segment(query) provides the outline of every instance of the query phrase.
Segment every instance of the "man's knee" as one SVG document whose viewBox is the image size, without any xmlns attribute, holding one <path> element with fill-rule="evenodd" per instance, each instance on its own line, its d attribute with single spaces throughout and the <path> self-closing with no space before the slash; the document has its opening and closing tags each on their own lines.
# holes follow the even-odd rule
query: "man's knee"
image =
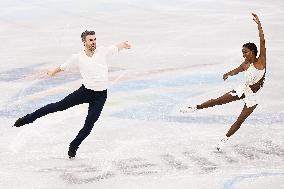
<svg viewBox="0 0 284 189">
<path fill-rule="evenodd" d="M 68 104 L 67 104 L 63 102 L 55 102 L 57 103 L 52 103 L 51 106 L 54 111 L 62 111 L 67 109 L 68 108 Z"/>
<path fill-rule="evenodd" d="M 95 116 L 90 119 L 87 118 L 85 122 L 85 125 L 87 125 L 89 129 L 90 128 L 94 128 L 93 127 L 95 123 L 99 118 L 99 116 Z"/>
</svg>

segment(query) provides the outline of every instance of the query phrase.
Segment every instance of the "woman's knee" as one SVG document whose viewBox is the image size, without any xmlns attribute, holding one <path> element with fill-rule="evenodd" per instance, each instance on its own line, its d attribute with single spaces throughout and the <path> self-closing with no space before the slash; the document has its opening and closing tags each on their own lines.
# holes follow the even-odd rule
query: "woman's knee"
<svg viewBox="0 0 284 189">
<path fill-rule="evenodd" d="M 222 103 L 222 99 L 220 98 L 215 98 L 210 100 L 212 104 L 217 105 L 221 105 Z"/>
</svg>

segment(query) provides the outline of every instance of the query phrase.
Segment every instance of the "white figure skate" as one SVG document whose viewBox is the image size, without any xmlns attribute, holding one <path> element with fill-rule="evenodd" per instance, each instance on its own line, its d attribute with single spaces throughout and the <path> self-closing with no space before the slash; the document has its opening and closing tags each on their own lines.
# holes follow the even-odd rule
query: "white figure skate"
<svg viewBox="0 0 284 189">
<path fill-rule="evenodd" d="M 220 151 L 222 150 L 229 138 L 230 137 L 225 136 L 225 137 L 221 139 L 221 140 L 217 145 L 217 150 Z"/>
<path fill-rule="evenodd" d="M 185 107 L 180 109 L 180 112 L 183 113 L 192 113 L 196 111 L 197 111 L 197 107 L 195 106 L 191 106 L 189 107 Z"/>
</svg>

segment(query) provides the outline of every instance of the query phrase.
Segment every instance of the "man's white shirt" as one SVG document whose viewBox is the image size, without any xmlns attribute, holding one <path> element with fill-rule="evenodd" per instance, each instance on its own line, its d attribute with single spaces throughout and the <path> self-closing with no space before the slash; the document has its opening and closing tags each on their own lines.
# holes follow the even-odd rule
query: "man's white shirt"
<svg viewBox="0 0 284 189">
<path fill-rule="evenodd" d="M 91 89 L 95 91 L 102 91 L 108 88 L 108 73 L 107 56 L 111 54 L 114 54 L 118 52 L 118 48 L 114 45 L 113 46 L 107 47 L 103 47 L 103 46 L 96 49 L 92 57 L 88 57 L 85 52 L 86 51 L 82 51 L 76 54 L 74 54 L 64 63 L 60 66 L 60 70 L 65 70 L 71 67 L 76 66 L 79 68 L 80 73 L 82 77 L 82 82 L 85 86 L 86 88 Z"/>
</svg>

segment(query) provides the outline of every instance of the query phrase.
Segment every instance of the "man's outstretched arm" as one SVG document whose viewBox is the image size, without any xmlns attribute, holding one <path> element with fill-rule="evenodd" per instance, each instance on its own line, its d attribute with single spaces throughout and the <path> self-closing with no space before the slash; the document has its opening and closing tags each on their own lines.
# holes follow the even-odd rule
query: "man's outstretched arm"
<svg viewBox="0 0 284 189">
<path fill-rule="evenodd" d="M 56 68 L 52 70 L 50 70 L 46 73 L 50 76 L 53 76 L 58 73 L 62 71 L 64 71 L 59 67 Z"/>
<path fill-rule="evenodd" d="M 60 72 L 65 70 L 69 68 L 67 67 L 71 67 L 73 64 L 78 62 L 78 54 L 73 54 L 68 60 L 58 67 L 52 70 L 50 70 L 46 73 L 50 76 L 53 76 Z"/>
</svg>

